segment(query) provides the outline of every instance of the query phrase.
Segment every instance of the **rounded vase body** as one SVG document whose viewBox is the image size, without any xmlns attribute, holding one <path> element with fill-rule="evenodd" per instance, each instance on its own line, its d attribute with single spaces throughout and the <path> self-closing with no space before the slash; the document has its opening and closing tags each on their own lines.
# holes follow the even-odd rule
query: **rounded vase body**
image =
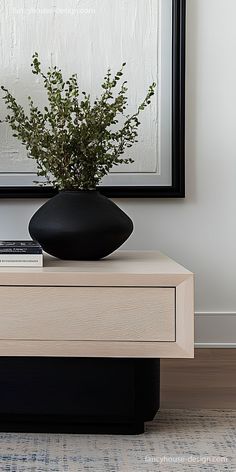
<svg viewBox="0 0 236 472">
<path fill-rule="evenodd" d="M 45 252 L 61 259 L 72 260 L 95 260 L 100 259 L 110 254 L 122 245 L 127 239 L 133 231 L 133 224 L 131 219 L 113 202 L 95 190 L 84 191 L 61 191 L 57 195 L 46 202 L 32 217 L 29 224 L 29 230 L 31 237 L 39 242 Z"/>
</svg>

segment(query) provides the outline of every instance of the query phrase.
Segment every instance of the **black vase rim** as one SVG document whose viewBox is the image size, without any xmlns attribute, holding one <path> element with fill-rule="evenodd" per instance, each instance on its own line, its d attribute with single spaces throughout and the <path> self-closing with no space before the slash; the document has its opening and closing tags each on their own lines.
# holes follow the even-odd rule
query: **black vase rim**
<svg viewBox="0 0 236 472">
<path fill-rule="evenodd" d="M 75 190 L 73 189 L 69 190 L 63 189 L 58 192 L 60 193 L 81 193 L 79 194 L 84 193 L 99 193 L 99 190 L 95 189 L 90 189 L 86 190 L 82 189 Z"/>
</svg>

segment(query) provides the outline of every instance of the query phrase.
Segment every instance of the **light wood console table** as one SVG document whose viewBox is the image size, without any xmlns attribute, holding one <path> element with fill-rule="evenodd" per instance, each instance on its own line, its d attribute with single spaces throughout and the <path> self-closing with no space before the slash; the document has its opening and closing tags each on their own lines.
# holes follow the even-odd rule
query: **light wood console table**
<svg viewBox="0 0 236 472">
<path fill-rule="evenodd" d="M 62 261 L 45 255 L 44 268 L 0 268 L 0 430 L 31 431 L 106 432 L 130 433 L 143 431 L 143 423 L 154 416 L 159 404 L 159 358 L 164 357 L 193 357 L 193 274 L 175 262 L 159 252 L 119 251 L 105 259 L 98 261 Z"/>
</svg>

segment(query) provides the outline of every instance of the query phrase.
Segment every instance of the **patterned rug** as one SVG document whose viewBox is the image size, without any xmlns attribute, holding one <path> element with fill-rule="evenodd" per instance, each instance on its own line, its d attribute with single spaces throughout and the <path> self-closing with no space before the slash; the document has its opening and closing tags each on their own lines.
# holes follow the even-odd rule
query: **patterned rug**
<svg viewBox="0 0 236 472">
<path fill-rule="evenodd" d="M 135 436 L 40 434 L 0 433 L 0 472 L 81 472 L 141 472 L 166 471 L 170 472 L 183 471 L 236 471 L 236 410 L 161 410 L 154 421 L 146 424 L 146 430 L 145 434 Z"/>
</svg>

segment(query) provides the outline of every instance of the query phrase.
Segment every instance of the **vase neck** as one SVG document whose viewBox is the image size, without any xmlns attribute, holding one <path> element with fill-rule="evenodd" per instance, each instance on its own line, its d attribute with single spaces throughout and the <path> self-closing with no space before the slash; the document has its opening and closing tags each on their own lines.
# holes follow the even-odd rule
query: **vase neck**
<svg viewBox="0 0 236 472">
<path fill-rule="evenodd" d="M 77 194 L 75 193 L 83 194 L 81 193 L 86 194 L 95 194 L 100 192 L 96 189 L 86 190 L 81 189 L 75 190 L 67 190 L 62 189 L 61 191 L 60 189 L 60 193 L 64 193 Z"/>
</svg>

